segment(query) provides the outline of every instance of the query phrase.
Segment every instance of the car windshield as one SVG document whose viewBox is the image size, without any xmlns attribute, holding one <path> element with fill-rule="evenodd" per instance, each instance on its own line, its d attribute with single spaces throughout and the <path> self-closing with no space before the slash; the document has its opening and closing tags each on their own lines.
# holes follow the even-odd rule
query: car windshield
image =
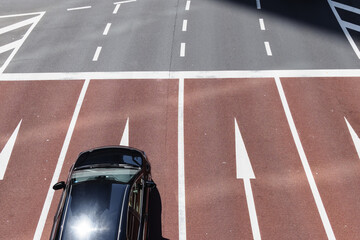
<svg viewBox="0 0 360 240">
<path fill-rule="evenodd" d="M 72 183 L 78 183 L 87 181 L 98 180 L 106 180 L 119 182 L 123 183 L 127 183 L 131 180 L 133 176 L 137 174 L 141 169 L 137 168 L 94 168 L 90 169 L 85 169 L 74 171 L 74 172 L 71 177 Z"/>
</svg>

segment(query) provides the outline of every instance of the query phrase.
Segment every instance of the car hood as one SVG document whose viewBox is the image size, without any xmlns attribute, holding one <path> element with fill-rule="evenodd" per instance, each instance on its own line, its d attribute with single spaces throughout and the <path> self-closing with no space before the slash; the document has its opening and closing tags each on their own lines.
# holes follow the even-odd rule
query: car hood
<svg viewBox="0 0 360 240">
<path fill-rule="evenodd" d="M 128 192 L 129 186 L 125 184 L 121 184 L 109 181 L 89 181 L 70 185 L 69 193 L 61 221 L 63 228 L 58 239 L 84 239 L 88 240 L 115 239 L 120 239 L 120 234 L 125 236 L 125 230 L 123 230 L 121 234 L 121 229 L 125 229 L 125 225 L 127 213 Z"/>
</svg>

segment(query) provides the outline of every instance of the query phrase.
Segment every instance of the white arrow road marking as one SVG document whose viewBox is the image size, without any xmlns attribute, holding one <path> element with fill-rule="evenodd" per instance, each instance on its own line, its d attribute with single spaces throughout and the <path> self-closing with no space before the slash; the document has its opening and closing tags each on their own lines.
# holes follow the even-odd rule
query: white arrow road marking
<svg viewBox="0 0 360 240">
<path fill-rule="evenodd" d="M 16 140 L 20 127 L 22 120 L 20 120 L 20 121 L 13 133 L 4 147 L 0 154 L 0 180 L 3 180 L 7 166 L 11 156 Z"/>
<path fill-rule="evenodd" d="M 253 239 L 260 240 L 261 238 L 257 217 L 254 200 L 251 186 L 250 179 L 255 179 L 255 177 L 245 145 L 242 137 L 237 123 L 236 118 L 234 118 L 235 126 L 235 135 L 236 165 L 237 179 L 243 179 L 245 191 L 249 213 L 252 230 L 253 235 Z"/>
<path fill-rule="evenodd" d="M 124 131 L 123 132 L 122 139 L 121 137 L 120 145 L 125 146 L 129 146 L 129 118 L 127 118 L 127 120 Z"/>
<path fill-rule="evenodd" d="M 350 133 L 352 139 L 356 149 L 357 153 L 360 159 L 360 139 L 354 130 L 349 123 L 345 117 L 344 118 L 345 120 Z"/>
<path fill-rule="evenodd" d="M 2 34 L 22 27 L 27 25 L 31 25 L 30 27 L 25 34 L 21 39 L 0 47 L 0 53 L 6 51 L 13 50 L 11 54 L 0 68 L 0 74 L 4 72 L 5 69 L 8 65 L 17 52 L 31 32 L 35 27 L 45 13 L 46 12 L 34 12 L 36 13 L 32 13 L 20 14 L 10 15 L 0 16 L 0 19 L 5 18 L 17 17 L 22 16 L 26 16 L 37 15 L 37 16 L 8 26 L 0 29 L 0 34 Z"/>
</svg>

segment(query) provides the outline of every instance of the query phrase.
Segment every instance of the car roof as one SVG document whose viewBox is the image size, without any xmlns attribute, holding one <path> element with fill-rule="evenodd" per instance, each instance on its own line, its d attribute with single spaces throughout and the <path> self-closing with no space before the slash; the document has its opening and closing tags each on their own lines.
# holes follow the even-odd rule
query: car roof
<svg viewBox="0 0 360 240">
<path fill-rule="evenodd" d="M 146 157 L 144 152 L 135 148 L 120 146 L 108 146 L 104 147 L 96 148 L 80 153 L 74 165 L 75 170 L 82 167 L 101 164 L 129 164 L 135 166 L 142 167 L 145 159 L 146 162 Z"/>
</svg>

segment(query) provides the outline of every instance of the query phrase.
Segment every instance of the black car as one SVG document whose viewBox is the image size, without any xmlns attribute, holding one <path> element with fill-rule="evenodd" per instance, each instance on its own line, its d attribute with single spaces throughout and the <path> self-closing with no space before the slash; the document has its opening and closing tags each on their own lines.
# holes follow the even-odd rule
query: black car
<svg viewBox="0 0 360 240">
<path fill-rule="evenodd" d="M 148 209 L 149 191 L 156 186 L 151 177 L 150 169 L 150 164 L 144 152 L 140 150 L 133 148 L 118 146 L 112 146 L 93 149 L 80 153 L 77 160 L 70 170 L 66 184 L 64 181 L 55 184 L 52 189 L 56 190 L 63 189 L 57 212 L 54 218 L 54 222 L 50 239 L 83 240 L 109 240 L 113 239 L 124 240 L 142 240 L 148 238 Z"/>
</svg>

